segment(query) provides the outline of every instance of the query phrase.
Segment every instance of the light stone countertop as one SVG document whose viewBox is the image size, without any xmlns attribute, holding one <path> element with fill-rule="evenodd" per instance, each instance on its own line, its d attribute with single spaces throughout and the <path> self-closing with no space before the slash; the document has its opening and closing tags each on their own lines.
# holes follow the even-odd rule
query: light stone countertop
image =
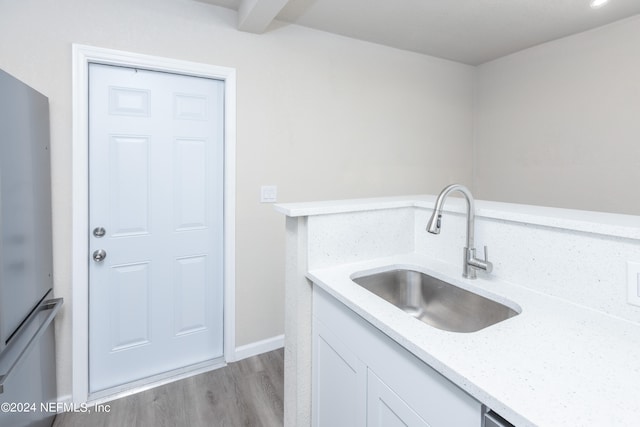
<svg viewBox="0 0 640 427">
<path fill-rule="evenodd" d="M 308 278 L 479 401 L 490 407 L 517 426 L 640 426 L 640 325 L 630 322 L 510 283 L 483 279 L 480 273 L 477 280 L 462 279 L 460 268 L 413 253 L 313 270 L 307 274 Z M 355 273 L 365 271 L 384 271 L 393 267 L 409 267 L 497 300 L 521 311 L 519 315 L 474 333 L 456 333 L 439 330 L 413 318 L 394 306 L 355 284 L 350 278 Z"/>
</svg>

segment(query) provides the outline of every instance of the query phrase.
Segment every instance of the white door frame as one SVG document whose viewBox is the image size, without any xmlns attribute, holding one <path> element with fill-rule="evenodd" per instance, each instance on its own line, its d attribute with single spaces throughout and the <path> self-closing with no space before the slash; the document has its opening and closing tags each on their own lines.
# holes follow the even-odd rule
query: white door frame
<svg viewBox="0 0 640 427">
<path fill-rule="evenodd" d="M 73 44 L 72 85 L 73 92 L 72 191 L 72 270 L 71 274 L 72 302 L 72 399 L 74 403 L 85 403 L 89 397 L 89 333 L 88 316 L 89 304 L 88 293 L 89 271 L 89 218 L 88 95 L 88 77 L 89 63 L 107 64 L 217 79 L 225 81 L 224 98 L 224 295 L 224 358 L 227 363 L 235 360 L 235 158 L 236 136 L 236 71 L 232 68 L 217 66 L 76 44 Z"/>
</svg>

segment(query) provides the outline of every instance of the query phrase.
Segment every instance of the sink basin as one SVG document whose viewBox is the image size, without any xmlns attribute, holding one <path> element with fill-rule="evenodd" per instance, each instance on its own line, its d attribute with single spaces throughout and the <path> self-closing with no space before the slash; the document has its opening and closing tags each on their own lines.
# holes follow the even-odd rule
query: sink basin
<svg viewBox="0 0 640 427">
<path fill-rule="evenodd" d="M 507 306 L 472 292 L 463 289 L 418 271 L 402 269 L 388 271 L 356 277 L 352 279 L 357 284 L 401 309 L 410 315 L 432 326 L 442 330 L 454 332 L 475 332 L 517 315 L 518 312 Z"/>
</svg>

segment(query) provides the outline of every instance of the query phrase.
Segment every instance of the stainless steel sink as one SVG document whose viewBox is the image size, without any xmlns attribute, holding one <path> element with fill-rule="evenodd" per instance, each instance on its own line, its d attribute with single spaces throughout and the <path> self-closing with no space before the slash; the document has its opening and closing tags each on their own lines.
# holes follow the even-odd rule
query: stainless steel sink
<svg viewBox="0 0 640 427">
<path fill-rule="evenodd" d="M 399 269 L 352 278 L 354 282 L 371 292 L 396 306 L 412 316 L 432 326 L 446 331 L 457 332 L 474 332 L 520 314 L 511 308 L 490 299 L 417 271 L 403 269 Z"/>
</svg>

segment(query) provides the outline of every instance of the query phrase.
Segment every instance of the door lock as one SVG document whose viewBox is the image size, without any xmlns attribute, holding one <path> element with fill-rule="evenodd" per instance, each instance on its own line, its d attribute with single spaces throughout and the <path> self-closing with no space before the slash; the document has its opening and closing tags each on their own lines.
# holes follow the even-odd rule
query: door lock
<svg viewBox="0 0 640 427">
<path fill-rule="evenodd" d="M 93 252 L 93 258 L 95 262 L 101 262 L 106 258 L 107 254 L 105 250 L 101 249 L 100 249 Z"/>
<path fill-rule="evenodd" d="M 102 227 L 95 227 L 93 231 L 93 235 L 98 238 L 99 238 L 103 237 L 106 233 L 106 230 Z"/>
</svg>

